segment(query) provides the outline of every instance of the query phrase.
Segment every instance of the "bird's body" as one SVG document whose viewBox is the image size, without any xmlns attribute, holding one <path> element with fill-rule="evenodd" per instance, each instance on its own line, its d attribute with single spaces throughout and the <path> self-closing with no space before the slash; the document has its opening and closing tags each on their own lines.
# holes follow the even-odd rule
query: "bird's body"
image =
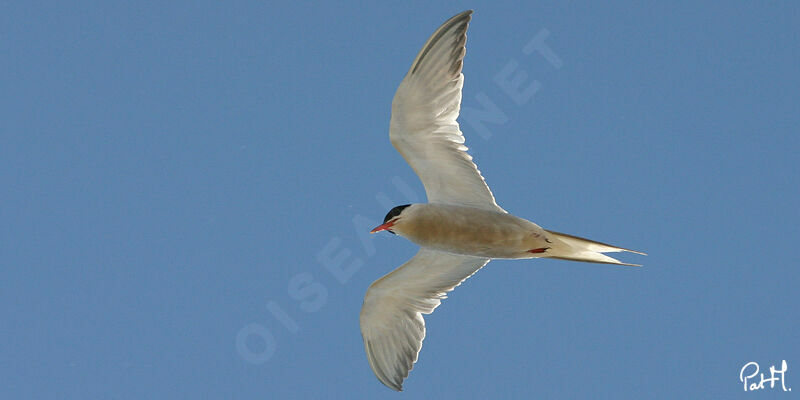
<svg viewBox="0 0 800 400">
<path fill-rule="evenodd" d="M 608 252 L 632 251 L 619 247 L 543 229 L 536 224 L 508 213 L 499 206 L 464 145 L 464 138 L 457 123 L 464 77 L 461 72 L 465 53 L 466 32 L 472 13 L 471 9 L 452 17 L 434 32 L 417 55 L 393 98 L 389 140 L 422 180 L 429 203 L 398 206 L 389 211 L 382 224 L 374 229 L 372 233 L 385 230 L 400 235 L 421 246 L 419 252 L 406 263 L 373 283 L 366 293 L 360 316 L 360 323 L 366 354 L 372 370 L 381 382 L 395 390 L 401 390 L 403 382 L 416 361 L 425 335 L 425 326 L 422 314 L 432 313 L 447 293 L 494 258 L 524 259 L 542 257 L 610 264 L 628 265 L 604 254 Z"/>
<path fill-rule="evenodd" d="M 404 211 L 404 217 L 391 228 L 396 233 L 423 247 L 451 253 L 490 258 L 516 259 L 537 257 L 544 253 L 530 253 L 531 250 L 546 248 L 552 246 L 552 239 L 548 242 L 546 231 L 534 223 L 507 213 L 464 206 L 441 204 L 414 204 Z"/>
</svg>

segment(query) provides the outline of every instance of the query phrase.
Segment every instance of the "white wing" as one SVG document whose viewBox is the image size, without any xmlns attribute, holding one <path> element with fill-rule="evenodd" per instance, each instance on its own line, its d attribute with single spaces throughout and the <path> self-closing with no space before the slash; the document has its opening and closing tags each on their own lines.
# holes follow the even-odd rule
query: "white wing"
<svg viewBox="0 0 800 400">
<path fill-rule="evenodd" d="M 425 335 L 425 324 L 421 314 L 430 314 L 440 303 L 441 299 L 446 298 L 446 294 L 490 261 L 488 259 L 440 252 L 433 250 L 422 248 L 411 260 L 373 283 L 366 293 L 360 316 L 360 325 L 366 352 L 371 368 L 380 381 L 387 386 L 398 391 L 402 390 L 402 383 L 415 363 Z"/>
<path fill-rule="evenodd" d="M 465 53 L 466 33 L 472 12 L 468 10 L 457 15 L 447 21 L 430 37 L 417 56 L 393 98 L 389 140 L 419 176 L 425 188 L 429 202 L 465 205 L 496 211 L 505 212 L 496 203 L 492 194 L 464 145 L 464 138 L 456 121 L 459 114 L 463 81 L 462 66 Z"/>
</svg>

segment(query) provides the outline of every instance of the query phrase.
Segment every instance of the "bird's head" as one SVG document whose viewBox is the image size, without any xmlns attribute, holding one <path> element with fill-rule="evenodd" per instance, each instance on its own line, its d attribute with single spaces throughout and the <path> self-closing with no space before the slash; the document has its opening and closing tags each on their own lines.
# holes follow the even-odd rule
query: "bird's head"
<svg viewBox="0 0 800 400">
<path fill-rule="evenodd" d="M 394 207 L 387 213 L 382 224 L 372 229 L 370 233 L 376 233 L 385 230 L 393 234 L 395 234 L 394 230 L 398 229 L 397 225 L 403 217 L 406 210 L 412 205 L 409 204 Z"/>
</svg>

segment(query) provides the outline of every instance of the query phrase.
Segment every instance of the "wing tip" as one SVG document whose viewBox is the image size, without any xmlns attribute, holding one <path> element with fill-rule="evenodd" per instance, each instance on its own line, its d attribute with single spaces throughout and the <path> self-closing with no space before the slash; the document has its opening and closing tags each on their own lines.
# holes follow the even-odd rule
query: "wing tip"
<svg viewBox="0 0 800 400">
<path fill-rule="evenodd" d="M 402 391 L 402 383 L 408 375 L 407 371 L 405 376 L 400 376 L 400 382 L 393 381 L 389 372 L 385 370 L 383 365 L 376 360 L 375 350 L 372 345 L 373 342 L 364 337 L 365 348 L 369 364 L 374 374 L 379 381 L 390 389 L 397 391 Z"/>
<path fill-rule="evenodd" d="M 472 17 L 470 16 L 474 13 L 474 9 L 468 9 L 456 15 L 456 17 L 461 16 L 466 16 L 470 18 Z"/>
<path fill-rule="evenodd" d="M 471 19 L 471 15 L 474 13 L 474 9 L 468 9 L 456 14 L 443 23 L 442 26 L 447 25 L 447 24 L 457 20 L 464 19 Z"/>
<path fill-rule="evenodd" d="M 422 63 L 422 61 L 428 52 L 438 40 L 444 34 L 455 26 L 462 25 L 460 34 L 464 37 L 461 47 L 465 46 L 466 38 L 466 33 L 474 10 L 468 9 L 450 18 L 438 27 L 425 43 L 415 59 L 410 68 L 408 74 L 414 74 Z M 463 53 L 460 57 L 463 58 Z"/>
</svg>

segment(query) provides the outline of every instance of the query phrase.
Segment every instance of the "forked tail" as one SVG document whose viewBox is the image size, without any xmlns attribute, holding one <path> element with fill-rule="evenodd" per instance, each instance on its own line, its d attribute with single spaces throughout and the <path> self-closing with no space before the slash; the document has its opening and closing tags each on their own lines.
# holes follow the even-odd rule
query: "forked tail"
<svg viewBox="0 0 800 400">
<path fill-rule="evenodd" d="M 555 239 L 552 247 L 544 257 L 569 260 L 598 263 L 602 263 L 633 266 L 642 266 L 638 264 L 624 263 L 602 253 L 609 252 L 630 252 L 642 255 L 647 254 L 640 252 L 606 244 L 566 234 L 551 231 L 547 231 L 550 237 Z"/>
</svg>

